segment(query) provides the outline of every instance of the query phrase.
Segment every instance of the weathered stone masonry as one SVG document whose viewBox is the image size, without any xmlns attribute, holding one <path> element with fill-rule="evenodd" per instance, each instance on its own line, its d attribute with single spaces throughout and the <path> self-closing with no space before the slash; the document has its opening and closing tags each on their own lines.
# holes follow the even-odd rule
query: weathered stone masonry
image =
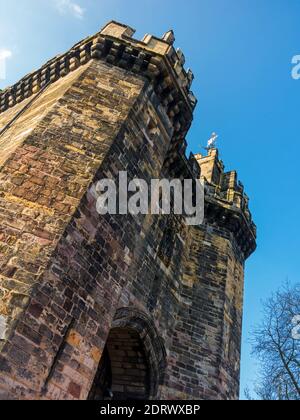
<svg viewBox="0 0 300 420">
<path fill-rule="evenodd" d="M 196 100 L 190 89 L 193 78 L 192 71 L 185 71 L 183 53 L 173 48 L 174 36 L 171 30 L 161 39 L 146 35 L 142 42 L 132 38 L 134 30 L 112 21 L 99 33 L 74 46 L 69 52 L 50 61 L 38 71 L 27 76 L 14 86 L 0 93 L 0 399 L 99 399 L 103 398 L 238 399 L 244 262 L 255 249 L 255 229 L 248 207 L 248 200 L 235 172 L 226 173 L 216 150 L 210 150 L 208 156 L 185 157 L 185 137 L 191 123 Z M 129 178 L 203 178 L 206 191 L 205 224 L 190 228 L 180 216 L 98 216 L 92 185 L 104 177 L 116 178 L 120 170 L 127 170 Z"/>
</svg>

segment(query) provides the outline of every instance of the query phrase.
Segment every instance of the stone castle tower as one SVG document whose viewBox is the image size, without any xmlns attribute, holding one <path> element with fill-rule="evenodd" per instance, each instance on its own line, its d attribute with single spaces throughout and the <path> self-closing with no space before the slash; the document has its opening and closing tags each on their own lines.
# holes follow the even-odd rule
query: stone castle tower
<svg viewBox="0 0 300 420">
<path fill-rule="evenodd" d="M 243 298 L 244 262 L 256 248 L 256 232 L 248 207 L 248 199 L 235 172 L 226 173 L 215 149 L 209 150 L 208 156 L 197 155 L 186 158 L 186 134 L 191 124 L 196 100 L 190 89 L 194 74 L 185 70 L 183 52 L 174 49 L 174 35 L 171 30 L 160 39 L 147 34 L 142 41 L 134 40 L 132 28 L 112 21 L 101 32 L 80 42 L 65 54 L 56 57 L 0 95 L 0 399 L 234 399 L 238 398 Z M 98 216 L 92 187 L 98 179 L 115 177 L 124 169 L 133 178 L 201 178 L 205 184 L 205 223 L 200 226 L 187 226 L 181 216 Z"/>
</svg>

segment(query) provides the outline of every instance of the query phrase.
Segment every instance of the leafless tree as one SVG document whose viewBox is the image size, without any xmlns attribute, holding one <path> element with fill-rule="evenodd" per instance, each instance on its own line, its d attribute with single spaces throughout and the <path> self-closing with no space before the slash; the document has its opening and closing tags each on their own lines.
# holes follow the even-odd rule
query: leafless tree
<svg viewBox="0 0 300 420">
<path fill-rule="evenodd" d="M 256 356 L 261 366 L 261 376 L 255 391 L 259 399 L 266 400 L 300 400 L 300 283 L 293 286 L 287 283 L 270 297 L 264 304 L 264 314 L 262 322 L 255 329 L 252 337 L 253 355 Z"/>
</svg>

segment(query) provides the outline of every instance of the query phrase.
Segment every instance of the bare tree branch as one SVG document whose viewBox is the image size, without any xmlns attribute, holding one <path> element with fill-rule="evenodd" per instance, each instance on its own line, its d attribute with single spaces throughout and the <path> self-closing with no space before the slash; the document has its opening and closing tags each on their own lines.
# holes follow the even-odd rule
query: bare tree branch
<svg viewBox="0 0 300 420">
<path fill-rule="evenodd" d="M 300 315 L 300 283 L 293 286 L 286 282 L 284 286 L 271 296 L 263 305 L 263 318 L 261 323 L 254 330 L 252 339 L 253 349 L 253 354 L 257 357 L 261 364 L 261 377 L 256 389 L 256 393 L 260 399 L 271 400 L 300 400 L 300 340 L 296 340 L 292 333 L 293 327 L 294 326 L 292 321 L 295 316 Z M 251 397 L 248 390 L 248 399 Z"/>
</svg>

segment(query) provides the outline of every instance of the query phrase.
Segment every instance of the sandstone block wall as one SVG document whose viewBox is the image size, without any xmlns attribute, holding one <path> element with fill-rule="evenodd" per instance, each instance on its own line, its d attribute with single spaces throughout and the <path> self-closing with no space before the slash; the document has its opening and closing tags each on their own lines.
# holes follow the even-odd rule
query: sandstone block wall
<svg viewBox="0 0 300 420">
<path fill-rule="evenodd" d="M 161 39 L 148 35 L 141 41 L 132 39 L 133 31 L 126 26 L 112 22 L 98 34 L 83 41 L 0 95 L 0 321 L 5 327 L 0 342 L 0 397 L 16 399 L 85 399 L 102 395 L 100 381 L 116 398 L 235 399 L 238 395 L 244 261 L 255 250 L 255 230 L 248 207 L 248 200 L 234 173 L 225 173 L 216 151 L 211 151 L 208 158 L 198 156 L 187 159 L 185 136 L 190 126 L 196 101 L 190 90 L 193 74 L 184 70 L 184 55 L 173 48 L 174 36 L 170 31 Z M 118 179 L 119 171 L 127 171 L 129 180 L 136 177 L 148 180 L 155 178 L 200 178 L 201 167 L 206 189 L 206 220 L 200 227 L 189 227 L 182 216 L 163 216 L 99 215 L 96 210 L 95 183 L 104 178 Z"/>
</svg>

